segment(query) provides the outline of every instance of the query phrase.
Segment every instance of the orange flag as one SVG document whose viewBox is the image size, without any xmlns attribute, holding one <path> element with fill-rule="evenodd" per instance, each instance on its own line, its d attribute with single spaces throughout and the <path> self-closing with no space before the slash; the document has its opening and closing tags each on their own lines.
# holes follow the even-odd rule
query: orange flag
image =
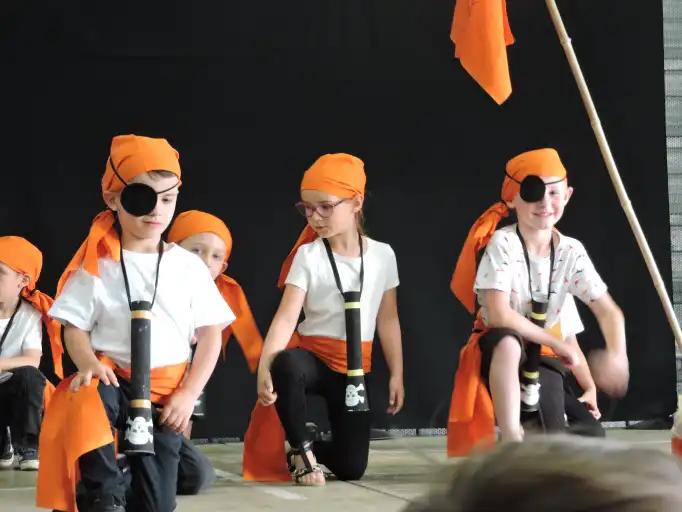
<svg viewBox="0 0 682 512">
<path fill-rule="evenodd" d="M 507 16 L 506 0 L 456 0 L 451 33 L 451 38 L 455 45 L 455 57 L 460 59 L 462 66 L 483 89 L 500 105 L 510 96 L 512 90 L 509 72 L 506 47 L 514 42 Z"/>
</svg>

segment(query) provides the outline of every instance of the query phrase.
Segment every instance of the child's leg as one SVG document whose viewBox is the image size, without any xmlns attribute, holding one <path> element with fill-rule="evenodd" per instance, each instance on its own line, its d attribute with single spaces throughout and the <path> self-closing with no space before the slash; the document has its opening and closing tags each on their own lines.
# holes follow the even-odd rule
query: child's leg
<svg viewBox="0 0 682 512">
<path fill-rule="evenodd" d="M 274 390 L 277 394 L 275 405 L 281 422 L 290 445 L 294 448 L 300 447 L 305 441 L 309 441 L 305 424 L 307 417 L 307 403 L 306 392 L 316 389 L 319 380 L 317 358 L 311 353 L 302 349 L 291 349 L 280 352 L 275 358 L 271 366 L 271 372 Z"/>
<path fill-rule="evenodd" d="M 522 352 L 520 342 L 516 337 L 507 335 L 502 337 L 493 349 L 488 380 L 493 402 L 495 414 L 500 431 L 501 441 L 520 441 L 523 437 L 520 422 L 520 395 L 519 366 Z"/>
<path fill-rule="evenodd" d="M 319 371 L 320 365 L 324 366 L 313 354 L 300 348 L 281 351 L 275 358 L 271 366 L 271 372 L 274 390 L 277 394 L 275 405 L 279 417 L 291 447 L 298 450 L 307 442 L 311 441 L 306 428 L 307 410 L 307 403 L 306 392 L 318 390 L 320 378 Z M 311 473 L 302 477 L 301 484 L 322 483 L 324 479 L 322 473 Z M 306 454 L 311 464 L 315 464 L 316 460 L 311 451 L 307 449 Z M 302 460 L 299 456 L 296 461 L 297 467 L 301 467 Z"/>
<path fill-rule="evenodd" d="M 14 451 L 11 442 L 11 436 L 9 428 L 12 418 L 12 407 L 10 389 L 9 383 L 0 383 L 0 469 L 5 469 L 12 468 L 14 464 Z"/>
<path fill-rule="evenodd" d="M 556 370 L 540 365 L 540 411 L 544 430 L 549 433 L 564 432 L 565 430 L 564 376 Z"/>
<path fill-rule="evenodd" d="M 158 428 L 155 424 L 154 431 L 154 456 L 146 455 L 128 456 L 132 477 L 132 498 L 129 503 L 127 510 L 134 511 L 157 512 L 170 512 L 174 510 L 176 505 L 175 499 L 177 486 L 178 466 L 180 459 L 180 451 L 182 440 L 182 434 L 171 431 L 165 427 Z"/>
<path fill-rule="evenodd" d="M 324 393 L 326 399 L 332 435 L 332 440 L 327 442 L 315 442 L 315 449 L 318 461 L 326 465 L 339 480 L 358 480 L 363 476 L 367 466 L 369 450 L 371 412 L 348 412 L 345 403 L 346 376 L 331 370 L 321 363 L 323 367 L 320 371 L 323 375 Z"/>
<path fill-rule="evenodd" d="M 195 447 L 189 439 L 183 437 L 180 449 L 177 482 L 177 494 L 182 495 L 194 495 L 211 486 L 215 480 L 215 471 L 210 461 L 206 455 Z"/>
<path fill-rule="evenodd" d="M 33 451 L 37 450 L 43 410 L 43 393 L 45 385 L 45 378 L 39 370 L 31 365 L 12 369 L 13 376 L 5 385 L 10 387 L 10 402 L 13 413 L 10 425 L 13 442 L 17 451 L 21 454 L 27 451 Z"/>
<path fill-rule="evenodd" d="M 120 505 L 125 505 L 126 483 L 117 463 L 113 443 L 112 443 L 86 453 L 78 459 L 81 476 L 81 482 L 85 490 L 85 502 L 87 507 L 84 511 L 97 510 L 96 503 L 107 504 L 113 502 Z M 98 391 L 103 403 L 106 414 L 112 427 L 116 428 L 120 427 L 121 399 L 121 389 L 111 385 L 106 385 L 100 382 L 98 386 Z M 122 386 L 126 384 L 120 379 L 119 380 Z M 86 426 L 81 426 L 84 430 L 87 434 Z"/>
</svg>

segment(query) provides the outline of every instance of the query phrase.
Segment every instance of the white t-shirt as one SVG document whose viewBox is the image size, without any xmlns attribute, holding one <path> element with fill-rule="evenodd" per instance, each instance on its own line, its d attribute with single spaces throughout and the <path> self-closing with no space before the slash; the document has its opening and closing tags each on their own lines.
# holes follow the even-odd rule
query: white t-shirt
<svg viewBox="0 0 682 512">
<path fill-rule="evenodd" d="M 577 335 L 584 331 L 584 326 L 579 315 L 573 296 L 569 294 L 567 294 L 562 308 L 560 318 L 562 335 L 564 339 L 572 335 Z"/>
<path fill-rule="evenodd" d="M 24 351 L 29 349 L 42 351 L 42 323 L 41 314 L 27 302 L 21 299 L 21 303 L 13 321 L 12 325 L 0 350 L 0 357 L 7 358 L 18 357 L 22 355 Z M 0 336 L 4 335 L 6 329 L 10 319 L 0 319 Z"/>
<path fill-rule="evenodd" d="M 220 294 L 205 264 L 193 254 L 174 244 L 169 244 L 163 256 L 159 271 L 158 290 L 152 310 L 151 339 L 151 368 L 177 364 L 187 361 L 190 355 L 190 342 L 196 328 L 217 324 L 222 330 L 236 318 Z M 63 323 L 68 323 L 90 333 L 91 344 L 94 350 L 112 358 L 122 368 L 130 368 L 130 312 L 120 263 L 110 258 L 99 258 L 99 276 L 92 276 L 81 268 L 70 277 L 49 312 L 50 316 Z M 123 255 L 130 286 L 131 301 L 142 300 L 151 301 L 153 294 L 158 253 L 137 253 L 123 250 Z"/>
<path fill-rule="evenodd" d="M 496 231 L 487 245 L 478 268 L 474 289 L 477 293 L 482 290 L 493 289 L 509 293 L 512 308 L 526 317 L 531 309 L 531 298 L 528 285 L 528 271 L 520 239 L 516 233 L 516 223 Z M 571 294 L 587 304 L 601 297 L 608 289 L 595 269 L 584 247 L 578 240 L 559 234 L 559 240 L 555 250 L 555 265 L 552 275 L 552 294 L 549 301 L 546 326 L 551 327 L 556 323 L 564 305 L 567 294 Z M 536 258 L 529 254 L 533 298 L 537 301 L 543 302 L 547 301 L 550 258 Z M 478 298 L 484 323 L 488 322 L 487 309 L 483 296 L 479 293 Z"/>
<path fill-rule="evenodd" d="M 319 336 L 346 340 L 344 301 L 337 286 L 329 259 L 322 239 L 317 239 L 311 243 L 302 245 L 297 251 L 285 283 L 293 285 L 307 292 L 303 306 L 305 319 L 298 327 L 298 332 L 305 336 Z M 399 285 L 399 281 L 396 258 L 392 248 L 387 244 L 363 237 L 365 249 L 364 256 L 364 284 L 361 299 L 361 321 L 362 341 L 373 341 L 377 315 L 384 292 Z M 348 257 L 334 254 L 343 290 L 348 291 L 358 291 L 360 287 L 360 257 Z"/>
</svg>

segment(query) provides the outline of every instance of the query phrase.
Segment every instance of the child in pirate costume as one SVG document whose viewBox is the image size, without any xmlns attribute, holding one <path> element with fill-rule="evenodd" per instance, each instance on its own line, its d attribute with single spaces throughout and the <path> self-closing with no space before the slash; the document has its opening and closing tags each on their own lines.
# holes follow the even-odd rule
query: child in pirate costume
<svg viewBox="0 0 682 512">
<path fill-rule="evenodd" d="M 457 263 L 451 284 L 454 293 L 470 312 L 477 312 L 472 336 L 460 352 L 459 366 L 456 373 L 448 423 L 448 454 L 452 456 L 465 455 L 476 445 L 494 441 L 494 428 L 496 419 L 501 440 L 519 441 L 524 437 L 520 421 L 522 399 L 528 411 L 537 406 L 542 390 L 538 380 L 538 369 L 530 368 L 529 361 L 539 359 L 538 344 L 550 364 L 563 364 L 570 368 L 580 364 L 577 349 L 564 341 L 559 324 L 566 295 L 571 294 L 584 302 L 596 316 L 606 343 L 606 350 L 596 353 L 591 361 L 596 386 L 613 395 L 622 395 L 627 388 L 628 368 L 623 315 L 607 291 L 581 243 L 554 230 L 573 191 L 567 184 L 566 171 L 556 151 L 551 148 L 524 152 L 508 162 L 501 193 L 501 200 L 486 211 L 471 228 Z M 499 221 L 511 210 L 516 211 L 517 223 L 495 231 Z M 519 368 L 524 359 L 523 386 L 522 391 Z"/>
<path fill-rule="evenodd" d="M 223 221 L 207 212 L 194 210 L 181 213 L 176 217 L 168 234 L 168 241 L 177 244 L 198 256 L 206 265 L 220 293 L 237 318 L 222 332 L 223 356 L 230 338 L 233 334 L 242 349 L 251 373 L 256 371 L 263 344 L 262 338 L 243 290 L 233 278 L 224 274 L 227 267 L 233 244 L 231 233 Z M 209 459 L 192 445 L 187 431 L 180 453 L 180 463 L 178 471 L 178 494 L 196 494 L 202 489 L 208 487 L 214 479 L 214 472 Z"/>
<path fill-rule="evenodd" d="M 377 328 L 390 373 L 388 413 L 396 414 L 403 406 L 402 354 L 400 326 L 397 311 L 396 287 L 399 283 L 395 256 L 390 246 L 361 235 L 360 219 L 366 180 L 363 161 L 349 154 L 328 154 L 319 158 L 305 173 L 300 187 L 301 201 L 296 206 L 309 222 L 282 267 L 279 284 L 285 286 L 282 300 L 269 329 L 259 364 L 257 386 L 260 404 L 254 411 L 245 439 L 244 477 L 253 480 L 279 480 L 286 471 L 288 459 L 291 477 L 300 485 L 323 485 L 326 479 L 317 462 L 324 464 L 340 480 L 360 479 L 366 469 L 369 447 L 370 419 L 364 376 L 370 371 L 372 341 Z M 320 394 L 326 400 L 333 440 L 329 442 L 316 442 L 314 449 L 306 427 L 306 395 L 310 392 Z M 277 412 L 264 423 L 259 411 L 272 410 Z M 284 452 L 284 433 L 292 450 L 286 459 Z M 302 309 L 306 319 L 296 327 Z"/>
<path fill-rule="evenodd" d="M 0 468 L 10 468 L 14 466 L 16 452 L 19 470 L 38 470 L 38 439 L 44 406 L 48 398 L 51 386 L 38 368 L 42 354 L 43 322 L 45 322 L 55 361 L 61 361 L 61 345 L 59 341 L 59 324 L 48 317 L 47 313 L 53 302 L 51 298 L 36 289 L 36 284 L 42 268 L 42 253 L 26 239 L 15 236 L 2 236 L 0 240 L 0 441 L 4 452 L 0 460 Z M 55 373 L 61 374 L 61 368 L 55 364 Z"/>
<path fill-rule="evenodd" d="M 181 175 L 177 152 L 163 139 L 127 135 L 114 137 L 102 181 L 103 198 L 109 209 L 95 217 L 88 236 L 68 266 L 58 285 L 58 296 L 49 314 L 63 323 L 65 345 L 79 371 L 58 386 L 44 420 L 40 441 L 42 462 L 38 477 L 37 506 L 70 511 L 75 509 L 75 486 L 78 475 L 86 495 L 78 505 L 81 511 L 172 511 L 175 506 L 176 484 L 181 435 L 187 425 L 197 397 L 209 378 L 220 351 L 220 332 L 235 318 L 213 284 L 205 265 L 181 247 L 163 242 L 161 236 L 170 223 L 176 204 Z M 128 455 L 132 477 L 131 493 L 117 464 L 112 430 L 126 430 L 117 447 Z M 190 350 L 190 340 L 196 335 L 197 350 L 189 374 L 185 376 Z"/>
</svg>

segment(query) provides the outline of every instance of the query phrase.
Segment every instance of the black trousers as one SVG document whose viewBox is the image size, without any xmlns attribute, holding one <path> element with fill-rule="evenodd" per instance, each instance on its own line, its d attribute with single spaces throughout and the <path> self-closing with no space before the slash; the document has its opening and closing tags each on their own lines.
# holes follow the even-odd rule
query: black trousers
<svg viewBox="0 0 682 512">
<path fill-rule="evenodd" d="M 318 461 L 326 466 L 341 480 L 356 480 L 362 477 L 366 469 L 368 460 L 370 431 L 370 412 L 347 412 L 345 404 L 346 375 L 331 370 L 311 352 L 300 348 L 281 351 L 273 361 L 271 368 L 274 389 L 278 396 L 275 406 L 291 447 L 299 447 L 309 438 L 305 425 L 307 417 L 307 393 L 319 394 L 326 400 L 333 440 L 315 443 L 314 452 Z"/>
<path fill-rule="evenodd" d="M 194 495 L 211 486 L 215 481 L 215 471 L 209 459 L 204 453 L 197 449 L 191 441 L 183 436 L 179 456 L 179 462 L 177 478 L 177 495 Z"/>
<path fill-rule="evenodd" d="M 548 432 L 561 432 L 566 431 L 575 434 L 592 437 L 605 437 L 605 432 L 599 421 L 595 419 L 584 404 L 580 402 L 570 387 L 566 378 L 561 372 L 547 364 L 542 364 L 540 368 L 540 382 L 541 386 L 540 399 L 540 408 L 544 430 Z"/>
<path fill-rule="evenodd" d="M 182 442 L 182 436 L 164 427 L 159 428 L 154 417 L 154 439 L 155 455 L 138 455 L 128 457 L 132 479 L 130 497 L 127 504 L 127 510 L 138 512 L 169 512 L 174 511 L 180 449 Z M 127 482 L 116 461 L 113 443 L 87 453 L 80 457 L 81 482 L 85 490 L 85 512 L 92 499 L 99 496 L 113 496 L 125 503 Z M 130 397 L 129 384 L 119 377 L 120 388 L 99 383 L 98 390 L 113 430 L 124 430 Z"/>
<path fill-rule="evenodd" d="M 43 396 L 45 385 L 45 378 L 39 370 L 31 365 L 13 369 L 11 378 L 0 385 L 0 437 L 4 443 L 6 427 L 10 427 L 14 446 L 19 451 L 25 448 L 32 449 L 37 449 L 37 445 L 43 413 Z"/>
</svg>

